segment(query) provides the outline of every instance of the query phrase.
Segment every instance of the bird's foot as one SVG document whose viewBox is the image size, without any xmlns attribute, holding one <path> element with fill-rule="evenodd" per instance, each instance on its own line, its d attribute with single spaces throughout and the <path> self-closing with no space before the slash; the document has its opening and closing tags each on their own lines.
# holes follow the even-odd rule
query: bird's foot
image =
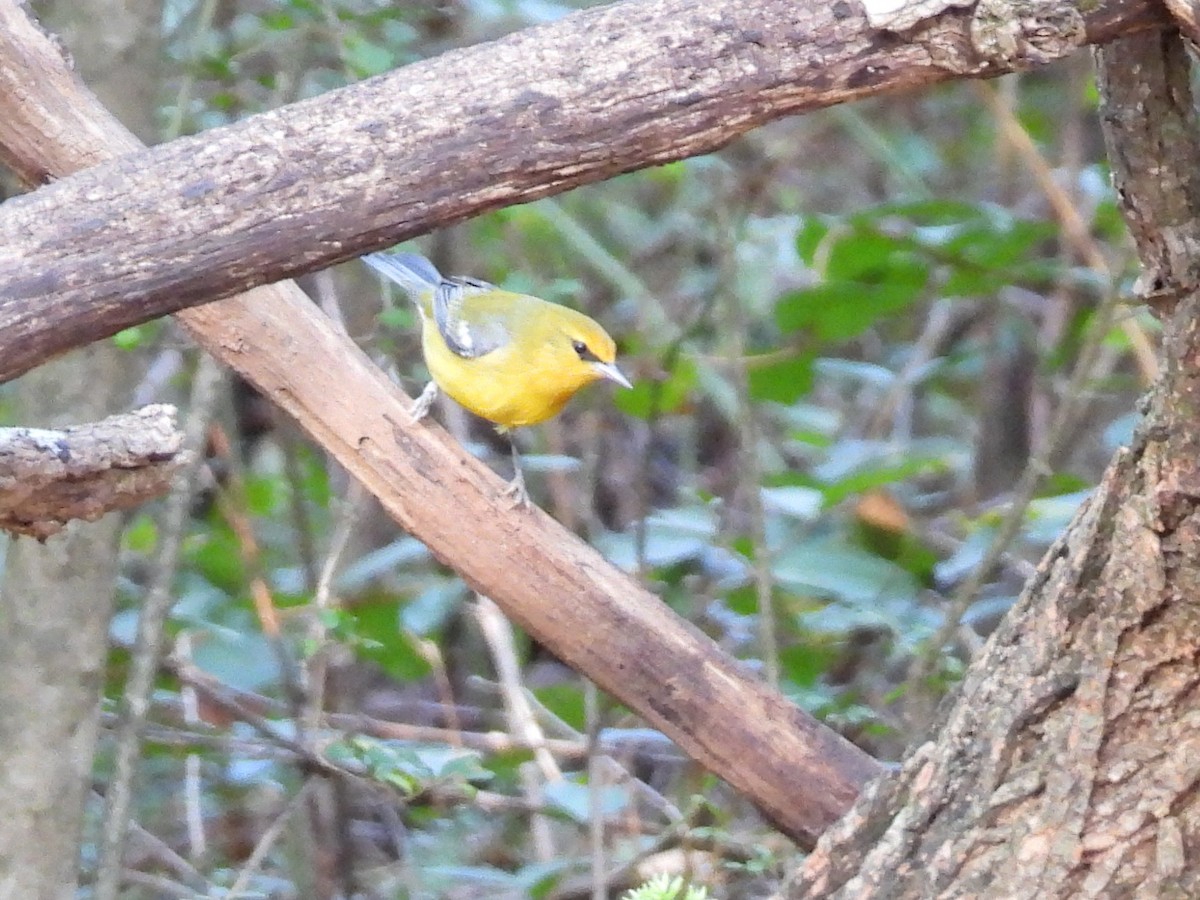
<svg viewBox="0 0 1200 900">
<path fill-rule="evenodd" d="M 414 402 L 411 408 L 411 414 L 413 422 L 418 422 L 427 416 L 438 394 L 438 388 L 437 383 L 431 380 L 425 387 L 420 395 Z"/>
<path fill-rule="evenodd" d="M 510 499 L 512 508 L 529 509 L 533 504 L 526 488 L 522 471 L 518 468 L 515 476 L 504 491 L 502 495 Z"/>
</svg>

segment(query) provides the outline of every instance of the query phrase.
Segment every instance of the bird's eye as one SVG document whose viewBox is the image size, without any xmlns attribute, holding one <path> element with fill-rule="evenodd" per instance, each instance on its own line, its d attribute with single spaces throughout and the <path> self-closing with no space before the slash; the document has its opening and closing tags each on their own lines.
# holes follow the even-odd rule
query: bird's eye
<svg viewBox="0 0 1200 900">
<path fill-rule="evenodd" d="M 572 343 L 573 348 L 578 355 L 583 359 L 588 352 L 587 345 L 583 342 L 575 339 Z"/>
</svg>

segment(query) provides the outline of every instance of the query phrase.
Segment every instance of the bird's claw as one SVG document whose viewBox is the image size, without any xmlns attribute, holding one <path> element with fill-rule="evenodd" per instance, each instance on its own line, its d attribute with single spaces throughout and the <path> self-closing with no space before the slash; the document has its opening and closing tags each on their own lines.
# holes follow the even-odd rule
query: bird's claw
<svg viewBox="0 0 1200 900">
<path fill-rule="evenodd" d="M 528 509 L 533 505 L 525 484 L 523 473 L 518 468 L 516 475 L 503 492 L 503 496 L 510 499 L 512 508 Z"/>
<path fill-rule="evenodd" d="M 438 388 L 437 383 L 431 380 L 425 387 L 420 395 L 414 402 L 411 408 L 411 414 L 413 422 L 418 422 L 427 416 L 438 394 Z"/>
</svg>

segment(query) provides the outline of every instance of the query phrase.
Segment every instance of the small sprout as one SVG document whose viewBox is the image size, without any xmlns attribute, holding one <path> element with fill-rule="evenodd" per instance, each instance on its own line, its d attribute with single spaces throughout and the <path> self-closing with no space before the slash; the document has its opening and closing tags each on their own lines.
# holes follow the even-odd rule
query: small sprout
<svg viewBox="0 0 1200 900">
<path fill-rule="evenodd" d="M 638 888 L 627 891 L 622 900 L 710 900 L 710 896 L 704 886 L 685 885 L 684 880 L 679 876 L 670 876 L 666 874 L 658 874 Z"/>
</svg>

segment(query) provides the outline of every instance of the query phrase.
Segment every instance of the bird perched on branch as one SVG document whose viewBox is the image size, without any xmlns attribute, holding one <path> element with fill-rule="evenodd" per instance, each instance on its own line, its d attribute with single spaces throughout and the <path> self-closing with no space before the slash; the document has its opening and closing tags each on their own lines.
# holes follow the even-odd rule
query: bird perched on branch
<svg viewBox="0 0 1200 900">
<path fill-rule="evenodd" d="M 414 421 L 424 418 L 440 389 L 468 410 L 495 424 L 502 435 L 517 427 L 538 424 L 556 415 L 579 389 L 604 378 L 630 389 L 630 383 L 615 365 L 616 344 L 600 324 L 578 311 L 528 295 L 504 291 L 491 284 L 471 278 L 442 276 L 430 261 L 419 255 L 389 251 L 369 254 L 361 258 L 373 270 L 404 288 L 421 315 L 423 355 L 432 379 L 413 406 Z M 507 492 L 521 506 L 529 503 L 516 445 L 509 436 L 515 474 Z"/>
</svg>

